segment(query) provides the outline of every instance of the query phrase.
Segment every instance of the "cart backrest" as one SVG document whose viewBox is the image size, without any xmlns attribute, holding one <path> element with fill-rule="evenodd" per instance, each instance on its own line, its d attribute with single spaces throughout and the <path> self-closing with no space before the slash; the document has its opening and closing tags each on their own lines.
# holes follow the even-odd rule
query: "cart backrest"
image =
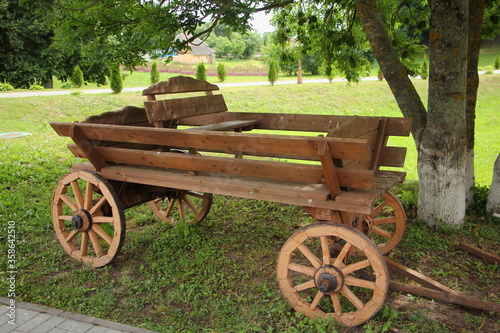
<svg viewBox="0 0 500 333">
<path fill-rule="evenodd" d="M 216 114 L 228 110 L 222 95 L 214 95 L 212 91 L 219 90 L 218 86 L 204 81 L 182 76 L 177 76 L 165 81 L 159 82 L 144 90 L 142 95 L 147 96 L 148 100 L 144 104 L 147 117 L 150 123 L 154 123 L 155 127 L 175 127 L 178 120 L 184 118 L 208 114 Z M 156 95 L 167 95 L 183 93 L 193 93 L 195 92 L 204 92 L 206 95 L 198 96 L 193 96 L 171 99 L 156 100 Z"/>
</svg>

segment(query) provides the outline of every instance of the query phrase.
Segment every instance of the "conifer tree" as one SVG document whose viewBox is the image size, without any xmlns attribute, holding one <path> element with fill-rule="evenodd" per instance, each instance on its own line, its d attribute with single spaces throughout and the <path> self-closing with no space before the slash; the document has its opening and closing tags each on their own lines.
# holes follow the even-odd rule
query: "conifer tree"
<svg viewBox="0 0 500 333">
<path fill-rule="evenodd" d="M 272 86 L 278 80 L 279 70 L 278 65 L 276 61 L 272 60 L 271 62 L 270 60 L 268 75 L 268 80 L 271 84 Z"/>
<path fill-rule="evenodd" d="M 224 64 L 220 63 L 219 64 L 217 68 L 217 75 L 220 82 L 224 82 L 226 78 L 226 70 Z"/>
<path fill-rule="evenodd" d="M 80 88 L 84 83 L 84 78 L 83 73 L 79 66 L 77 65 L 76 65 L 72 74 L 71 80 L 74 86 L 78 88 Z"/>
<path fill-rule="evenodd" d="M 202 62 L 198 64 L 196 72 L 196 79 L 201 80 L 202 80 L 206 81 L 207 79 L 206 68 L 203 62 Z"/>
<path fill-rule="evenodd" d="M 160 73 L 157 66 L 157 62 L 155 60 L 152 65 L 150 74 L 151 84 L 156 84 L 154 83 L 159 82 L 160 78 Z"/>
<path fill-rule="evenodd" d="M 120 66 L 118 63 L 115 63 L 110 66 L 110 86 L 114 93 L 120 93 L 123 89 L 123 79 L 121 75 Z"/>
</svg>

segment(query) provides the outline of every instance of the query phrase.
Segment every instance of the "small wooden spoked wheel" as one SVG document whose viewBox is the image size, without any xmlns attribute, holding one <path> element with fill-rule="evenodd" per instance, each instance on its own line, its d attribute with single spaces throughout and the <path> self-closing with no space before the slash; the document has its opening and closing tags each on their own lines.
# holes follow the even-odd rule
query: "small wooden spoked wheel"
<svg viewBox="0 0 500 333">
<path fill-rule="evenodd" d="M 101 267 L 110 263 L 118 254 L 125 238 L 125 216 L 119 200 L 114 190 L 107 180 L 96 173 L 88 171 L 77 171 L 66 175 L 58 183 L 53 196 L 52 205 L 52 219 L 57 239 L 68 254 L 75 259 L 93 267 Z"/>
<path fill-rule="evenodd" d="M 186 220 L 186 222 L 195 223 L 201 222 L 207 215 L 211 207 L 213 194 L 207 193 L 201 193 L 193 191 L 183 190 L 171 191 L 167 196 L 153 200 L 149 202 L 151 208 L 158 218 L 166 222 L 173 224 L 179 220 Z"/>
<path fill-rule="evenodd" d="M 401 240 L 404 234 L 406 225 L 406 217 L 404 208 L 398 198 L 392 192 L 386 192 L 382 197 L 380 201 L 376 203 L 375 208 L 369 216 L 371 225 L 370 229 L 369 236 L 378 246 L 382 254 L 385 254 L 394 248 Z"/>
<path fill-rule="evenodd" d="M 386 263 L 376 245 L 366 236 L 361 232 L 345 225 L 330 222 L 312 224 L 300 229 L 291 236 L 284 245 L 279 255 L 277 269 L 277 275 L 281 291 L 293 308 L 309 317 L 332 318 L 346 326 L 358 326 L 376 314 L 383 304 L 387 293 L 389 280 Z"/>
</svg>

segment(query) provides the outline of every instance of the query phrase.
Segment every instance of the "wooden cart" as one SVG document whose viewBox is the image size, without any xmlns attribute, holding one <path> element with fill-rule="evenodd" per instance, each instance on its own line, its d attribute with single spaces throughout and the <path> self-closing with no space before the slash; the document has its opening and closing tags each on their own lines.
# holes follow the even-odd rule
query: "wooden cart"
<svg viewBox="0 0 500 333">
<path fill-rule="evenodd" d="M 71 172 L 60 180 L 53 195 L 52 207 L 53 223 L 58 240 L 69 255 L 85 264 L 96 267 L 107 265 L 115 259 L 124 241 L 125 231 L 124 209 L 148 202 L 158 217 L 172 224 L 177 219 L 191 218 L 198 223 L 208 214 L 212 201 L 212 193 L 303 206 L 318 222 L 299 229 L 285 243 L 278 257 L 277 276 L 282 293 L 294 309 L 312 317 L 332 317 L 345 325 L 356 326 L 371 318 L 383 305 L 389 286 L 388 268 L 382 255 L 395 247 L 402 237 L 405 227 L 405 212 L 398 199 L 389 191 L 397 183 L 403 181 L 405 173 L 381 169 L 402 167 L 407 148 L 387 146 L 389 136 L 409 136 L 411 119 L 401 118 L 228 112 L 222 95 L 211 93 L 219 88 L 206 82 L 180 76 L 151 86 L 142 93 L 148 98 L 144 108 L 131 107 L 90 117 L 82 122 L 69 123 L 51 122 L 52 126 L 59 135 L 69 137 L 75 142 L 68 147 L 74 155 L 89 160 L 72 166 Z M 191 93 L 186 97 L 157 100 L 158 94 Z M 288 135 L 276 135 L 280 130 Z"/>
</svg>

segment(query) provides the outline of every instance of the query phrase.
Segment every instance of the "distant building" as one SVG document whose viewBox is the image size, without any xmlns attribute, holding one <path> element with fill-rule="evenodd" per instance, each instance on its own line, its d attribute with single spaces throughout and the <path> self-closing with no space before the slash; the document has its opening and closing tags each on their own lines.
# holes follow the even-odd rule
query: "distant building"
<svg viewBox="0 0 500 333">
<path fill-rule="evenodd" d="M 173 60 L 181 64 L 185 64 L 190 65 L 202 63 L 207 64 L 215 64 L 215 51 L 210 48 L 208 44 L 197 38 L 187 45 L 191 48 L 187 50 L 178 51 L 173 57 Z M 178 35 L 177 34 L 176 39 L 183 41 L 187 39 L 185 34 L 182 33 Z"/>
</svg>

